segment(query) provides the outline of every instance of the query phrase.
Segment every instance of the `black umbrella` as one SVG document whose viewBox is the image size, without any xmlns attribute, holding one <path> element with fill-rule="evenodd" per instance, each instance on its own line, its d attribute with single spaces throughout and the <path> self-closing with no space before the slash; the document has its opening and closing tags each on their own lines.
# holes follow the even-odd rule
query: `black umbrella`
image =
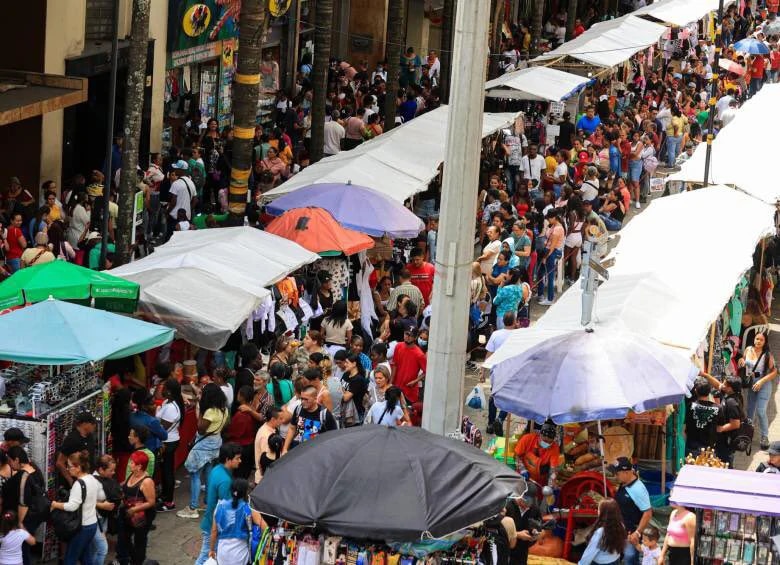
<svg viewBox="0 0 780 565">
<path fill-rule="evenodd" d="M 316 525 L 331 534 L 357 538 L 398 541 L 417 541 L 425 534 L 442 537 L 497 514 L 510 495 L 525 492 L 523 479 L 505 465 L 470 445 L 413 427 L 390 428 L 382 426 L 367 425 L 326 433 L 297 447 L 272 466 L 251 495 L 253 506 L 261 512 L 301 525 Z"/>
</svg>

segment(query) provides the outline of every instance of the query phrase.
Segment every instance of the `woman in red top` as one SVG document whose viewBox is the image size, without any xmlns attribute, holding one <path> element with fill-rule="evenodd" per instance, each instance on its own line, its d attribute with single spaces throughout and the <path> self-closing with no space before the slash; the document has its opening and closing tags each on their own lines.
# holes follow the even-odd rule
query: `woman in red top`
<svg viewBox="0 0 780 565">
<path fill-rule="evenodd" d="M 763 80 L 765 67 L 765 63 L 763 55 L 757 54 L 752 56 L 750 64 L 750 75 L 749 94 L 751 97 L 756 94 L 763 84 Z"/>
<path fill-rule="evenodd" d="M 8 249 L 6 255 L 6 262 L 12 275 L 21 268 L 21 256 L 27 246 L 27 242 L 21 230 L 22 220 L 22 213 L 13 213 L 11 224 L 7 231 L 7 241 Z"/>
</svg>

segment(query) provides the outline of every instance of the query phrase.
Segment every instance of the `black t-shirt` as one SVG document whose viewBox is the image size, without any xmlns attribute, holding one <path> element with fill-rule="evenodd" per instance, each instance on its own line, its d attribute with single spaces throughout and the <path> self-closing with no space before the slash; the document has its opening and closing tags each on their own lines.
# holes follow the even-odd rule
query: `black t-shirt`
<svg viewBox="0 0 780 565">
<path fill-rule="evenodd" d="M 294 411 L 291 425 L 295 426 L 295 430 L 291 429 L 287 433 L 295 433 L 291 446 L 295 446 L 301 443 L 313 439 L 321 433 L 338 429 L 336 421 L 331 412 L 323 407 L 319 407 L 314 411 L 303 410 L 302 406 Z"/>
<path fill-rule="evenodd" d="M 563 121 L 559 123 L 559 130 L 558 145 L 559 149 L 565 149 L 570 150 L 572 147 L 572 137 L 575 133 L 575 126 L 572 122 L 568 121 Z"/>
<path fill-rule="evenodd" d="M 94 434 L 90 434 L 84 438 L 75 428 L 66 436 L 59 450 L 66 458 L 73 454 L 80 451 L 86 451 L 89 455 L 91 466 L 94 468 L 96 453 L 96 438 Z"/>
<path fill-rule="evenodd" d="M 716 440 L 716 428 L 718 419 L 720 412 L 720 407 L 716 404 L 707 400 L 695 400 L 687 405 L 685 420 L 686 439 L 689 444 L 693 444 L 705 446 L 714 447 Z"/>
<path fill-rule="evenodd" d="M 17 472 L 6 480 L 2 487 L 2 507 L 3 511 L 12 510 L 17 513 L 20 500 L 20 488 L 22 473 Z"/>
<path fill-rule="evenodd" d="M 363 401 L 368 389 L 368 383 L 366 378 L 358 374 L 350 378 L 346 373 L 342 377 L 342 384 L 345 391 L 348 391 L 353 394 L 353 400 L 356 408 L 362 419 L 365 413 Z"/>
<path fill-rule="evenodd" d="M 44 499 L 46 491 L 46 485 L 42 473 L 36 469 L 33 473 L 19 472 L 15 475 L 19 477 L 19 485 L 21 486 L 23 475 L 27 476 L 25 483 L 23 493 L 19 488 L 19 505 L 27 506 L 28 510 L 24 520 L 24 526 L 28 531 L 33 532 L 46 518 L 46 506 L 47 500 Z"/>
<path fill-rule="evenodd" d="M 735 396 L 726 396 L 720 407 L 718 420 L 717 421 L 718 425 L 725 425 L 731 420 L 735 419 L 742 420 L 742 410 Z M 717 442 L 722 445 L 727 443 L 738 430 L 733 430 L 729 432 L 717 434 Z"/>
<path fill-rule="evenodd" d="M 515 502 L 507 506 L 507 516 L 511 517 L 514 521 L 517 532 L 527 530 L 530 534 L 532 529 L 529 524 L 529 520 L 541 520 L 541 514 L 536 506 L 528 508 L 524 513 Z M 511 550 L 512 560 L 513 565 L 526 565 L 528 558 L 528 551 L 530 547 L 535 542 L 531 542 L 518 539 L 515 548 Z"/>
</svg>

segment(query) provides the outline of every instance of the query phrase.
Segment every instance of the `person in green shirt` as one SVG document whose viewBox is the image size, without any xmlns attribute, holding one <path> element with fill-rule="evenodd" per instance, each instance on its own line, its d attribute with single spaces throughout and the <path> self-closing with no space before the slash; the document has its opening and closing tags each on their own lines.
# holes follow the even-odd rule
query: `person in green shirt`
<svg viewBox="0 0 780 565">
<path fill-rule="evenodd" d="M 201 153 L 201 148 L 197 147 L 194 147 L 190 150 L 185 149 L 182 153 L 188 164 L 191 179 L 195 185 L 198 199 L 202 199 L 206 178 L 206 174 L 205 165 Z"/>
<path fill-rule="evenodd" d="M 100 257 L 102 246 L 102 241 L 98 241 L 88 252 L 88 267 L 93 270 L 100 270 Z M 115 244 L 110 241 L 107 245 L 107 250 L 106 269 L 110 269 L 113 261 L 113 255 L 116 251 Z M 96 238 L 100 238 L 100 235 L 94 232 Z M 91 236 L 90 239 L 94 239 Z"/>
<path fill-rule="evenodd" d="M 128 438 L 130 444 L 134 451 L 140 451 L 146 454 L 148 460 L 146 472 L 150 477 L 153 476 L 155 467 L 155 455 L 149 449 L 145 447 L 145 442 L 148 438 L 149 430 L 144 426 L 131 426 Z M 127 465 L 125 472 L 125 481 L 130 476 L 131 472 L 130 465 Z"/>
</svg>

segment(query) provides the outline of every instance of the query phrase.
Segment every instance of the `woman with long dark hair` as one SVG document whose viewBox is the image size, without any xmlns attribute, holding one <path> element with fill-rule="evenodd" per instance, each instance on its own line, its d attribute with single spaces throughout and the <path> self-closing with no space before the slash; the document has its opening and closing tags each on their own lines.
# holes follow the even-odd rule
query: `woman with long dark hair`
<svg viewBox="0 0 780 565">
<path fill-rule="evenodd" d="M 344 300 L 339 300 L 334 303 L 330 313 L 323 320 L 321 326 L 321 330 L 326 345 L 331 356 L 337 351 L 341 349 L 345 349 L 347 344 L 351 341 L 353 327 L 352 322 L 348 319 L 347 305 Z"/>
<path fill-rule="evenodd" d="M 368 380 L 365 375 L 365 370 L 360 362 L 359 358 L 356 354 L 349 352 L 344 363 L 344 373 L 341 380 L 343 390 L 341 412 L 343 427 L 349 427 L 361 424 L 365 416 L 366 410 L 363 401 L 368 389 Z"/>
<path fill-rule="evenodd" d="M 745 378 L 744 382 L 748 383 L 747 394 L 747 408 L 746 413 L 747 417 L 754 420 L 757 418 L 761 435 L 760 447 L 763 451 L 769 448 L 768 434 L 769 430 L 769 422 L 767 412 L 768 405 L 772 395 L 773 387 L 772 381 L 777 377 L 778 373 L 774 358 L 770 350 L 766 334 L 757 332 L 753 338 L 753 345 L 746 348 L 743 356 L 738 362 L 738 366 L 745 370 Z"/>
<path fill-rule="evenodd" d="M 31 459 L 23 447 L 16 445 L 9 448 L 7 452 L 7 463 L 15 474 L 13 478 L 19 480 L 14 482 L 15 492 L 9 493 L 14 500 L 3 500 L 3 510 L 12 511 L 18 516 L 18 523 L 22 525 L 27 532 L 34 532 L 48 518 L 48 502 L 45 495 L 47 488 L 43 473 Z M 32 562 L 28 546 L 22 546 L 23 561 L 26 565 Z M 9 562 L 4 560 L 0 557 L 0 563 Z M 13 484 L 9 482 L 7 488 Z"/>
<path fill-rule="evenodd" d="M 49 245 L 56 259 L 74 262 L 76 255 L 75 251 L 65 237 L 65 228 L 62 220 L 57 220 L 52 222 L 48 229 Z"/>
<path fill-rule="evenodd" d="M 161 501 L 157 509 L 162 512 L 174 510 L 176 505 L 173 500 L 175 483 L 175 455 L 180 439 L 179 428 L 185 413 L 185 407 L 181 391 L 181 386 L 175 378 L 169 378 L 164 382 L 162 394 L 165 402 L 157 409 L 156 416 L 167 433 L 167 439 L 163 442 L 160 457 L 160 466 L 162 479 Z"/>
<path fill-rule="evenodd" d="M 208 383 L 201 390 L 200 400 L 197 406 L 198 430 L 195 441 L 185 462 L 185 467 L 190 475 L 190 501 L 189 508 L 178 511 L 177 516 L 184 518 L 199 518 L 198 512 L 201 480 L 201 472 L 207 477 L 212 465 L 212 461 L 217 458 L 222 443 L 221 432 L 229 418 L 229 412 L 225 395 L 219 386 L 213 383 Z"/>
<path fill-rule="evenodd" d="M 371 423 L 388 427 L 396 427 L 405 423 L 409 423 L 401 404 L 403 395 L 398 387 L 391 386 L 384 391 L 384 400 L 374 403 L 369 412 L 366 420 Z"/>
<path fill-rule="evenodd" d="M 598 508 L 598 518 L 588 537 L 588 544 L 578 565 L 589 565 L 593 564 L 604 565 L 616 565 L 620 562 L 627 539 L 627 533 L 623 524 L 623 520 L 618 503 L 613 499 L 608 498 L 601 501 Z"/>
<path fill-rule="evenodd" d="M 265 386 L 268 393 L 273 399 L 273 403 L 275 407 L 280 408 L 292 398 L 294 391 L 292 383 L 290 379 L 291 371 L 288 365 L 280 362 L 276 362 L 271 365 L 269 370 L 270 382 Z"/>
<path fill-rule="evenodd" d="M 263 529 L 266 525 L 259 512 L 250 508 L 248 501 L 249 483 L 246 479 L 236 478 L 231 482 L 231 499 L 220 500 L 217 504 L 212 524 L 209 557 L 216 559 L 220 563 L 246 564 L 250 561 L 248 540 L 251 533 L 250 522 Z"/>
</svg>

